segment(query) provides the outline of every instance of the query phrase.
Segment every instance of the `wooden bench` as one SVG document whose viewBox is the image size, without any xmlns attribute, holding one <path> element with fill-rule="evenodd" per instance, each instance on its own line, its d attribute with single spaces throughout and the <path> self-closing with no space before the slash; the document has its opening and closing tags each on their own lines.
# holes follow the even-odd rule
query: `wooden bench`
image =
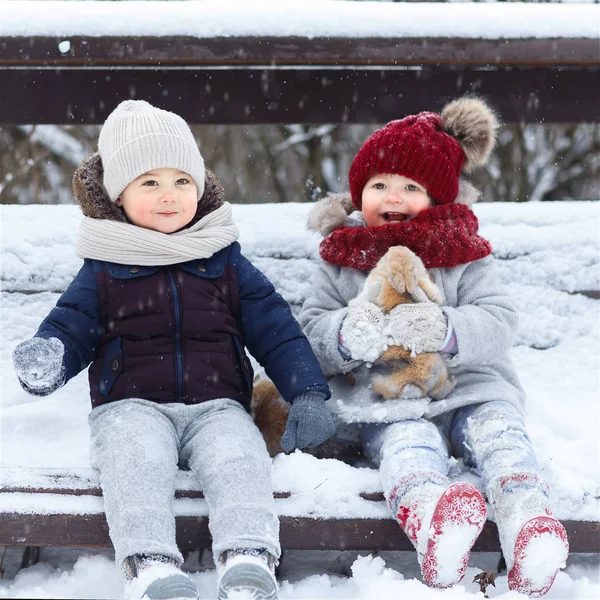
<svg viewBox="0 0 600 600">
<path fill-rule="evenodd" d="M 473 92 L 490 98 L 505 122 L 592 122 L 598 120 L 598 77 L 600 70 L 597 35 L 598 6 L 575 6 L 534 4 L 468 5 L 468 19 L 460 5 L 430 3 L 426 5 L 381 3 L 328 6 L 326 15 L 314 6 L 311 13 L 294 6 L 271 7 L 261 23 L 251 6 L 215 25 L 196 5 L 153 7 L 155 23 L 145 14 L 145 25 L 133 29 L 129 3 L 87 5 L 88 22 L 70 26 L 72 6 L 52 6 L 52 14 L 42 2 L 14 3 L 7 9 L 0 38 L 0 88 L 12 91 L 1 100 L 0 124 L 49 123 L 59 124 L 102 123 L 118 101 L 136 97 L 176 112 L 192 123 L 380 123 L 425 109 L 436 110 L 450 99 Z M 183 23 L 193 34 L 179 35 Z M 509 23 L 505 34 L 496 22 Z"/>
<path fill-rule="evenodd" d="M 0 497 L 0 545 L 45 546 L 106 546 L 110 545 L 96 475 L 86 464 L 88 395 L 86 373 L 82 373 L 52 397 L 33 400 L 22 392 L 11 374 L 10 355 L 6 354 L 2 367 L 7 376 L 4 387 L 3 428 Z M 516 352 L 526 352 L 534 366 L 548 360 L 547 353 L 566 341 L 572 328 L 585 326 L 577 322 L 579 314 L 597 312 L 598 282 L 598 242 L 595 225 L 600 217 L 598 203 L 553 203 L 528 204 L 499 203 L 475 205 L 483 235 L 493 243 L 501 277 L 522 308 L 522 329 L 518 332 Z M 300 454 L 275 458 L 276 507 L 281 517 L 281 538 L 284 549 L 411 550 L 410 543 L 390 515 L 383 499 L 376 471 Z M 80 265 L 72 250 L 80 213 L 76 206 L 5 206 L 2 211 L 3 249 L 2 289 L 3 295 L 2 317 L 8 325 L 25 313 L 33 331 Z M 317 261 L 318 238 L 304 229 L 308 204 L 272 205 L 234 205 L 234 215 L 241 228 L 241 243 L 246 255 L 271 278 L 297 312 L 308 292 Z M 600 552 L 600 525 L 594 515 L 593 481 L 570 501 L 568 489 L 557 489 L 562 512 L 557 513 L 567 527 L 573 552 Z M 175 505 L 178 539 L 182 549 L 209 547 L 210 542 L 202 494 L 188 472 L 179 474 Z M 475 548 L 479 551 L 499 551 L 495 523 L 489 521 Z M 73 438 L 73 458 L 59 455 L 60 439 Z M 52 438 L 37 440 L 38 424 L 52 423 Z M 18 343 L 4 325 L 4 345 Z M 262 224 L 268 219 L 281 225 L 266 233 Z M 550 472 L 560 457 L 545 459 Z M 57 454 L 65 467 L 45 459 Z M 19 435 L 35 447 L 19 447 Z M 589 504 L 584 513 L 567 507 Z M 293 473 L 303 473 L 304 480 L 291 479 Z M 583 265 L 585 253 L 596 258 Z M 551 432 L 562 444 L 561 430 Z M 555 384 L 567 391 L 569 382 Z M 550 329 L 545 326 L 549 318 L 555 319 Z M 23 335 L 21 326 L 13 335 Z M 24 416 L 34 421 L 28 426 Z M 574 519 L 569 514 L 586 515 Z"/>
<path fill-rule="evenodd" d="M 499 6 L 475 4 L 468 24 L 454 37 L 424 28 L 419 37 L 407 32 L 381 37 L 345 33 L 346 15 L 360 15 L 360 3 L 347 4 L 325 33 L 268 30 L 254 36 L 243 30 L 217 37 L 202 29 L 202 13 L 185 17 L 199 28 L 200 34 L 155 36 L 148 32 L 120 32 L 113 21 L 110 35 L 87 33 L 84 24 L 76 31 L 60 30 L 62 11 L 72 10 L 72 3 L 54 7 L 57 26 L 34 33 L 21 32 L 15 23 L 36 23 L 45 3 L 12 3 L 13 14 L 0 35 L 0 87 L 12 90 L 0 104 L 0 123 L 100 124 L 120 99 L 141 98 L 179 113 L 192 123 L 375 123 L 427 108 L 436 110 L 447 100 L 471 91 L 489 97 L 505 121 L 586 122 L 598 119 L 597 86 L 600 58 L 595 37 L 534 35 L 535 25 L 516 36 L 477 37 Z M 597 212 L 588 202 L 572 208 L 557 203 L 518 207 L 499 204 L 477 207 L 484 235 L 491 239 L 507 285 L 516 280 L 525 295 L 525 321 L 534 323 L 535 335 L 522 332 L 516 343 L 525 348 L 551 348 L 580 310 L 590 310 L 587 298 L 600 298 L 596 256 L 583 264 L 580 253 L 570 254 L 565 248 L 585 246 L 592 257 L 599 241 L 589 227 Z M 37 467 L 4 451 L 0 489 L 0 545 L 45 546 L 110 546 L 98 485 L 92 470 L 45 464 Z M 6 293 L 3 311 L 10 320 L 10 300 L 19 297 L 17 311 L 27 311 L 33 329 L 80 266 L 72 250 L 79 213 L 75 207 L 50 207 L 3 207 L 3 252 L 2 289 Z M 281 544 L 288 549 L 411 550 L 412 546 L 388 513 L 374 473 L 363 472 L 370 486 L 344 491 L 344 502 L 354 510 L 326 513 L 315 509 L 314 495 L 323 489 L 277 490 L 276 501 L 281 517 Z M 297 312 L 309 289 L 316 262 L 317 240 L 305 231 L 306 205 L 235 206 L 244 252 L 269 277 Z M 210 541 L 201 493 L 182 472 L 176 502 L 178 541 L 182 549 L 209 547 Z M 573 552 L 600 552 L 600 529 L 596 518 L 564 519 Z M 379 26 L 392 11 L 400 11 L 408 24 L 417 6 L 381 3 L 370 7 Z M 558 14 L 564 6 L 503 5 L 506 16 L 517 22 L 524 10 Z M 128 11 L 125 3 L 87 3 L 96 30 L 109 10 Z M 489 521 L 475 547 L 479 551 L 499 551 L 496 526 Z M 4 410 L 4 438 L 10 440 L 20 415 L 18 405 Z M 556 319 L 552 333 L 535 327 L 540 306 Z M 86 397 L 85 374 L 69 383 L 69 394 Z M 430 4 L 427 10 L 452 16 L 461 5 Z M 517 231 L 528 242 L 516 250 L 502 232 Z M 258 223 L 270 218 L 281 222 L 289 217 L 284 226 L 258 232 Z M 574 303 L 565 316 L 554 307 L 566 301 Z M 324 15 L 315 15 L 306 28 L 319 28 Z M 44 442 L 35 453 L 37 460 L 53 444 Z M 87 427 L 79 407 L 77 432 Z M 547 235 L 556 214 L 561 228 Z M 73 433 L 62 423 L 58 423 L 58 435 Z M 330 460 L 320 465 L 326 482 Z M 283 469 L 292 456 L 274 460 Z M 304 501 L 312 510 L 297 514 Z M 8 357 L 3 372 L 12 371 Z M 505 221 L 503 211 L 516 216 Z M 587 227 L 585 236 L 574 228 Z"/>
<path fill-rule="evenodd" d="M 0 492 L 3 496 L 12 495 L 18 502 L 20 494 L 36 498 L 42 511 L 51 504 L 65 499 L 65 512 L 0 513 L 0 545 L 32 546 L 111 547 L 105 516 L 102 511 L 101 492 L 94 473 L 49 472 L 45 470 L 30 470 L 19 486 L 4 481 Z M 413 550 L 411 543 L 392 518 L 343 518 L 329 519 L 306 516 L 298 517 L 283 514 L 281 518 L 281 543 L 283 548 L 290 550 L 311 550 L 400 551 Z M 211 544 L 207 515 L 177 515 L 176 520 L 177 541 L 181 550 L 208 549 Z M 600 523 L 564 520 L 563 524 L 568 531 L 571 551 L 584 553 L 599 552 Z M 500 552 L 497 529 L 493 522 L 488 521 L 474 548 L 478 552 Z M 183 499 L 203 501 L 203 493 L 180 472 L 178 489 L 175 496 L 175 512 L 179 511 L 178 502 Z M 366 502 L 386 505 L 380 492 L 363 492 L 358 495 Z M 83 501 L 84 508 L 80 514 L 68 513 L 69 500 L 72 495 Z M 279 500 L 290 498 L 290 492 L 275 492 L 276 505 Z M 207 509 L 202 502 L 202 512 Z M 27 470 L 21 469 L 21 477 Z"/>
</svg>

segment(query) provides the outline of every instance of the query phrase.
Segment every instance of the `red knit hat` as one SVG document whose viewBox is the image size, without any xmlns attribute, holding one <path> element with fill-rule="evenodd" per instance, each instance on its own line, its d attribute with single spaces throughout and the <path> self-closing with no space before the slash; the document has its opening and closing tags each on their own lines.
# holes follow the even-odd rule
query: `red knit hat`
<svg viewBox="0 0 600 600">
<path fill-rule="evenodd" d="M 444 132 L 444 123 L 440 115 L 430 112 L 421 113 L 388 123 L 385 127 L 375 131 L 366 141 L 353 160 L 349 173 L 350 190 L 354 204 L 360 211 L 362 191 L 368 180 L 375 175 L 385 173 L 402 175 L 422 184 L 438 204 L 453 203 L 458 193 L 458 180 L 466 156 L 456 138 Z"/>
</svg>

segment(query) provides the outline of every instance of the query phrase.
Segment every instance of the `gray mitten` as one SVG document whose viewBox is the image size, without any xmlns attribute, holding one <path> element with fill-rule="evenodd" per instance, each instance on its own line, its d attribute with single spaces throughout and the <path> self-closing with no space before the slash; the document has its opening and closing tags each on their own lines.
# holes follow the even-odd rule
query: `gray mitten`
<svg viewBox="0 0 600 600">
<path fill-rule="evenodd" d="M 23 388 L 32 395 L 43 396 L 50 394 L 61 386 L 65 379 L 65 371 L 63 363 L 64 347 L 62 341 L 57 338 L 48 338 L 34 337 L 19 344 L 13 352 L 13 360 L 15 371 Z"/>
<path fill-rule="evenodd" d="M 438 304 L 431 302 L 423 302 L 414 304 L 401 304 L 391 310 L 389 316 L 389 323 L 387 329 L 390 345 L 402 346 L 416 353 L 429 352 L 436 352 L 440 350 L 445 339 L 448 327 L 446 316 Z"/>
<path fill-rule="evenodd" d="M 364 302 L 360 304 L 350 306 L 340 329 L 340 341 L 343 347 L 350 355 L 352 359 L 373 363 L 387 348 L 387 338 L 384 334 L 384 329 L 386 325 L 386 317 L 379 306 L 371 302 Z"/>
<path fill-rule="evenodd" d="M 289 452 L 296 448 L 314 447 L 321 444 L 334 434 L 336 428 L 332 417 L 324 402 L 324 396 L 319 393 L 300 393 L 294 399 L 288 417 L 287 426 L 281 441 L 281 446 L 285 452 Z"/>
</svg>

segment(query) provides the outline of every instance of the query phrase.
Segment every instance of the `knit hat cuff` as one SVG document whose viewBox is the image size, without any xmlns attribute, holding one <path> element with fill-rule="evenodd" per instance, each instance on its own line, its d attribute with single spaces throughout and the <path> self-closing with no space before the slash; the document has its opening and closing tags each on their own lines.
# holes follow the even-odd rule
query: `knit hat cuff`
<svg viewBox="0 0 600 600">
<path fill-rule="evenodd" d="M 111 201 L 115 202 L 124 189 L 136 178 L 148 171 L 159 168 L 170 168 L 177 169 L 186 173 L 194 180 L 198 191 L 198 200 L 202 197 L 204 190 L 205 171 L 204 162 L 197 146 L 180 136 L 167 133 L 158 133 L 154 132 L 137 137 L 120 147 L 109 157 L 103 162 L 104 170 L 103 182 Z"/>
</svg>

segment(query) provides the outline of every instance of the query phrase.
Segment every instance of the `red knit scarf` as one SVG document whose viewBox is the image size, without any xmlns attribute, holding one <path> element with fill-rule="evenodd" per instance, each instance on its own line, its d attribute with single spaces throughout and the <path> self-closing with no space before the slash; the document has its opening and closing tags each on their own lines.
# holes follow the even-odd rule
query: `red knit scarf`
<svg viewBox="0 0 600 600">
<path fill-rule="evenodd" d="M 444 204 L 427 209 L 409 221 L 370 227 L 342 227 L 335 230 L 320 243 L 320 255 L 327 262 L 338 265 L 367 271 L 373 269 L 391 246 L 406 246 L 421 258 L 426 268 L 450 267 L 471 262 L 491 254 L 492 250 L 489 242 L 477 234 L 478 226 L 478 219 L 468 206 L 463 204 Z"/>
</svg>

